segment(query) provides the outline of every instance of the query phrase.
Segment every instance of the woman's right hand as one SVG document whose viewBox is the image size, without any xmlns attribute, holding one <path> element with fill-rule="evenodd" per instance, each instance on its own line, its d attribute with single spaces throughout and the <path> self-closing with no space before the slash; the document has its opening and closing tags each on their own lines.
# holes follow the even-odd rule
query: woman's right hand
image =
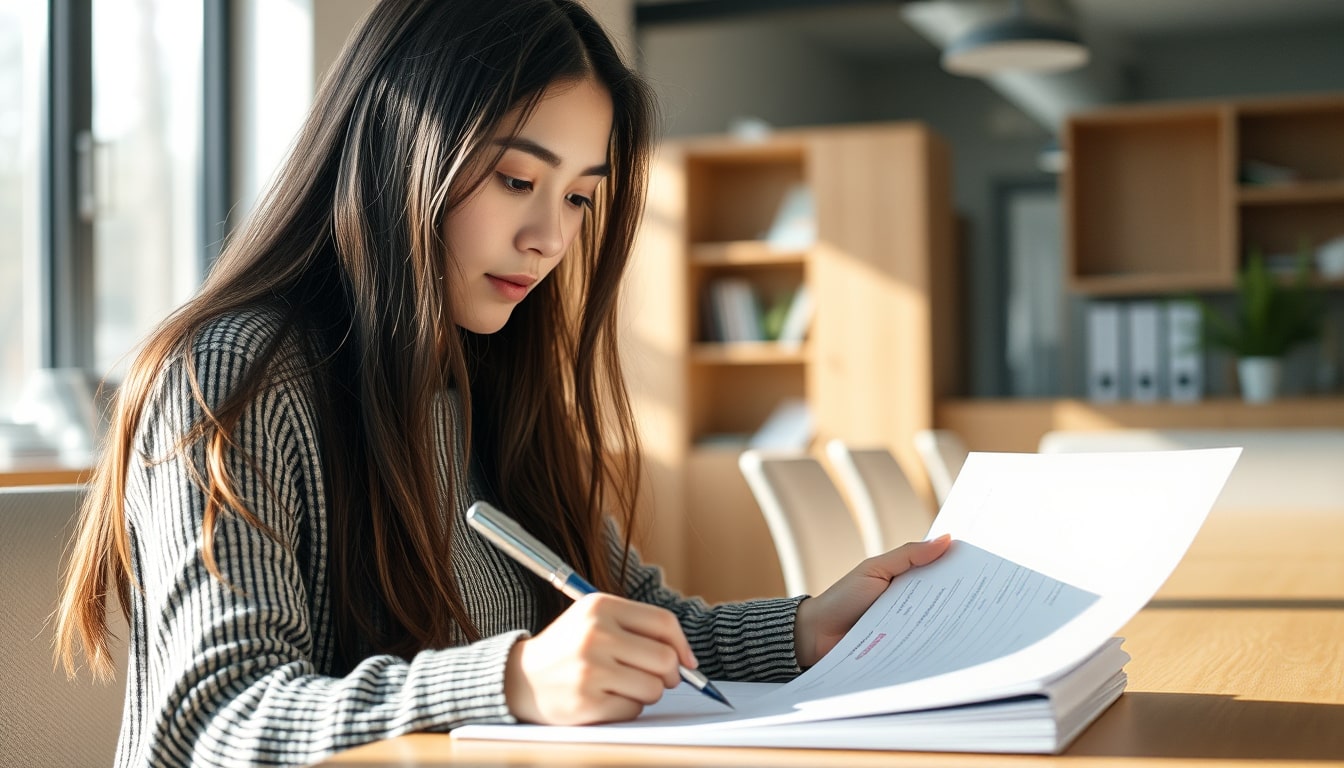
<svg viewBox="0 0 1344 768">
<path fill-rule="evenodd" d="M 657 702 L 664 691 L 680 684 L 678 664 L 694 669 L 698 664 L 675 616 L 665 609 L 607 594 L 592 594 L 579 599 L 537 636 L 515 643 L 506 665 L 504 688 L 509 711 L 521 722 L 573 725 L 634 719 L 646 705 Z"/>
</svg>

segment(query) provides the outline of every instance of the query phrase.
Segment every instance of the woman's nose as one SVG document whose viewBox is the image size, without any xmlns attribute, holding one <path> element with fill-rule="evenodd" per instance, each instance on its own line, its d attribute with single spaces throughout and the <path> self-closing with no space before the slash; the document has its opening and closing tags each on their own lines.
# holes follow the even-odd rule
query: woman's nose
<svg viewBox="0 0 1344 768">
<path fill-rule="evenodd" d="M 563 210 L 564 200 L 557 204 L 539 201 L 532 209 L 527 220 L 518 234 L 518 247 L 522 250 L 535 252 L 543 257 L 551 257 L 561 255 L 566 245 L 565 224 Z"/>
</svg>

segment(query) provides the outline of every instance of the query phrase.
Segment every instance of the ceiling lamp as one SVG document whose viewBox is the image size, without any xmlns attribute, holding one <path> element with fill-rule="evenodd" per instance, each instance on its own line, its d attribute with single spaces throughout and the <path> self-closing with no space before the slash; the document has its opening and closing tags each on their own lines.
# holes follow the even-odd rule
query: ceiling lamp
<svg viewBox="0 0 1344 768">
<path fill-rule="evenodd" d="M 1012 13 L 1005 17 L 972 28 L 946 46 L 942 56 L 942 67 L 957 75 L 984 76 L 1013 71 L 1054 72 L 1075 68 L 1087 64 L 1089 51 L 1072 31 L 1056 25 L 1031 19 L 1024 11 L 1022 0 L 1014 0 Z"/>
</svg>

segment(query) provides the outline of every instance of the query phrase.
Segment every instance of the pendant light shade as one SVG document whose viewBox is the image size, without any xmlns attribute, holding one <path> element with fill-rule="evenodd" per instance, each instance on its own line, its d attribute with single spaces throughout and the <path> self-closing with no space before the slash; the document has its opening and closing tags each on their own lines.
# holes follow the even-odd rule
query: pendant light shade
<svg viewBox="0 0 1344 768">
<path fill-rule="evenodd" d="M 948 71 L 958 75 L 983 76 L 1013 71 L 1054 72 L 1075 68 L 1087 64 L 1089 51 L 1072 31 L 1056 25 L 1032 19 L 1025 14 L 1021 0 L 1014 0 L 1012 14 L 973 28 L 947 45 L 942 56 L 942 66 Z"/>
</svg>

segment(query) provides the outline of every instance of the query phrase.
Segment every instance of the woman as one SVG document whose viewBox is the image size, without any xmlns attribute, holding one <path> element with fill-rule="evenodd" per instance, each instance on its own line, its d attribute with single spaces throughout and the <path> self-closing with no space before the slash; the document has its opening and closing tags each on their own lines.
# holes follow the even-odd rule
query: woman
<svg viewBox="0 0 1344 768">
<path fill-rule="evenodd" d="M 622 62 L 597 22 L 574 0 L 385 0 L 370 12 L 330 74 L 272 192 L 221 258 L 199 294 L 154 332 L 120 389 L 113 430 L 83 515 L 62 602 L 58 632 L 67 669 L 81 645 L 95 671 L 108 671 L 104 598 L 113 584 L 131 624 L 130 666 L 119 765 L 309 763 L 339 749 L 416 730 L 446 730 L 471 721 L 581 723 L 632 718 L 678 681 L 678 663 L 719 678 L 786 679 L 824 654 L 897 573 L 941 555 L 945 541 L 912 545 L 868 561 L 823 595 L 713 607 L 677 596 L 629 548 L 639 455 L 615 348 L 616 294 L 642 209 L 652 109 L 646 88 Z M 464 525 L 465 508 L 478 497 L 507 511 L 606 592 L 571 605 L 496 551 Z"/>
</svg>

